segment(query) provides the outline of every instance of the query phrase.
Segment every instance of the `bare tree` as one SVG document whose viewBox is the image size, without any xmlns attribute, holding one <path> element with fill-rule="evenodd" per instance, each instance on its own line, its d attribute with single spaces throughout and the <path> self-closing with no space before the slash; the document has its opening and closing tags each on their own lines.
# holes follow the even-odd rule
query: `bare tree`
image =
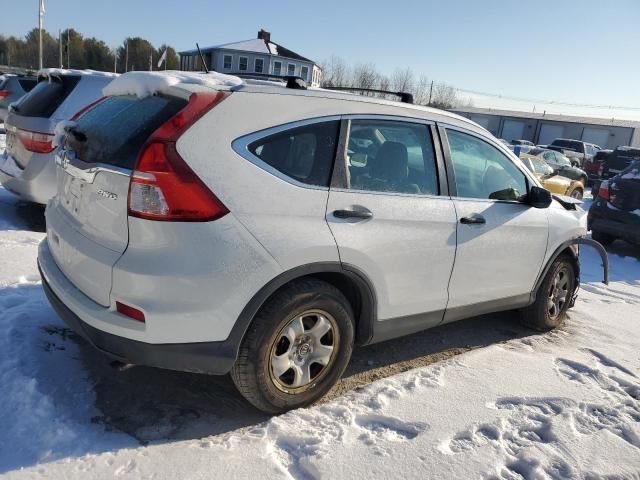
<svg viewBox="0 0 640 480">
<path fill-rule="evenodd" d="M 454 88 L 443 83 L 439 83 L 434 85 L 432 98 L 431 105 L 437 108 L 446 109 L 455 107 L 458 103 L 458 100 L 456 92 Z"/>
<path fill-rule="evenodd" d="M 381 90 L 387 90 L 387 91 L 391 89 L 391 81 L 388 76 L 380 74 L 379 77 L 378 84 L 378 88 Z M 378 96 L 381 98 L 387 98 L 387 94 L 379 94 Z"/>
<path fill-rule="evenodd" d="M 415 86 L 413 91 L 414 97 L 414 103 L 420 105 L 426 105 L 429 100 L 429 95 L 430 83 L 427 75 L 421 74 L 418 81 Z"/>
<path fill-rule="evenodd" d="M 336 86 L 346 86 L 348 79 L 348 68 L 345 62 L 342 58 L 333 55 L 329 58 L 330 59 L 322 63 L 323 75 L 322 85 L 327 87 Z"/>
<path fill-rule="evenodd" d="M 391 82 L 392 86 L 395 91 L 402 92 L 409 92 L 413 91 L 414 85 L 414 74 L 410 67 L 406 67 L 404 70 L 399 68 L 394 71 Z"/>
<path fill-rule="evenodd" d="M 372 63 L 359 63 L 353 68 L 352 83 L 353 87 L 365 89 L 374 89 L 378 81 L 379 75 L 374 64 Z"/>
</svg>

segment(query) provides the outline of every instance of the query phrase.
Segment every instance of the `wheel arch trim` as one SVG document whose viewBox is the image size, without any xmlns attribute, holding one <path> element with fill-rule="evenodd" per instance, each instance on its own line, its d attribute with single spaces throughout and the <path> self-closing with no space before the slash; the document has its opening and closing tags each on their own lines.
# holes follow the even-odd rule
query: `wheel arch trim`
<svg viewBox="0 0 640 480">
<path fill-rule="evenodd" d="M 254 295 L 241 312 L 227 340 L 234 345 L 236 352 L 236 358 L 242 341 L 255 316 L 268 299 L 281 288 L 287 284 L 298 279 L 311 276 L 325 274 L 335 274 L 342 275 L 352 281 L 357 289 L 361 304 L 359 309 L 360 313 L 356 321 L 356 341 L 360 344 L 367 344 L 373 336 L 373 327 L 375 323 L 377 308 L 377 302 L 374 288 L 368 276 L 355 266 L 338 262 L 317 262 L 309 264 L 301 265 L 281 273 L 266 284 Z"/>
</svg>

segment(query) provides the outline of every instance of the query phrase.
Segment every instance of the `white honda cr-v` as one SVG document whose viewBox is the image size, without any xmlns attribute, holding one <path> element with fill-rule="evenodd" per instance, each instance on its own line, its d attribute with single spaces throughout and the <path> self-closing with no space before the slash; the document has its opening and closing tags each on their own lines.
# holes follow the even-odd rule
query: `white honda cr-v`
<svg viewBox="0 0 640 480">
<path fill-rule="evenodd" d="M 570 199 L 552 199 L 516 157 L 483 128 L 459 116 L 433 109 L 326 90 L 291 88 L 301 83 L 277 84 L 212 74 L 156 74 L 136 72 L 120 76 L 104 90 L 107 96 L 66 127 L 66 136 L 57 156 L 57 194 L 46 209 L 47 237 L 40 247 L 38 260 L 48 298 L 67 323 L 93 345 L 121 362 L 232 376 L 240 392 L 258 408 L 272 413 L 310 404 L 327 392 L 343 373 L 355 344 L 367 345 L 475 315 L 514 309 L 526 324 L 543 331 L 559 325 L 575 298 L 579 280 L 578 247 L 585 232 L 586 214 Z"/>
</svg>

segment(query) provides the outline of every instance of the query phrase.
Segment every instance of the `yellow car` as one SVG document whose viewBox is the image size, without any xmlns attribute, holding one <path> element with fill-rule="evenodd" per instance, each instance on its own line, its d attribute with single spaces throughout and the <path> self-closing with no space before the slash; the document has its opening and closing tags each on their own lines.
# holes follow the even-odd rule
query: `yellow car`
<svg viewBox="0 0 640 480">
<path fill-rule="evenodd" d="M 539 157 L 525 154 L 521 154 L 520 158 L 527 168 L 535 174 L 540 181 L 543 187 L 551 192 L 572 197 L 579 200 L 583 198 L 584 192 L 584 187 L 581 182 L 574 180 L 555 174 L 553 168 L 541 159 Z"/>
</svg>

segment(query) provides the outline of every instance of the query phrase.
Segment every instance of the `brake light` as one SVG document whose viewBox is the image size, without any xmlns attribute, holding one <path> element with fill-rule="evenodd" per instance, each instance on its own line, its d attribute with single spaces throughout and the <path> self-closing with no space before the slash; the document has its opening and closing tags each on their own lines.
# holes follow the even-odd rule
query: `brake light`
<svg viewBox="0 0 640 480">
<path fill-rule="evenodd" d="M 608 181 L 603 181 L 600 185 L 598 192 L 598 196 L 603 199 L 608 201 L 610 198 L 609 186 Z"/>
<path fill-rule="evenodd" d="M 129 215 L 150 220 L 171 221 L 211 221 L 220 218 L 228 213 L 228 209 L 200 179 L 179 155 L 176 148 L 176 140 L 197 120 L 227 97 L 230 93 L 216 92 L 214 93 L 196 93 L 192 94 L 186 107 L 160 127 L 152 134 L 139 156 L 130 183 L 128 205 Z"/>
<path fill-rule="evenodd" d="M 116 301 L 116 306 L 117 312 L 123 315 L 133 319 L 141 322 L 145 322 L 145 318 L 144 313 L 140 310 L 120 302 Z"/>
<path fill-rule="evenodd" d="M 26 150 L 36 153 L 51 153 L 54 149 L 53 141 L 54 135 L 46 133 L 29 131 L 27 130 L 17 129 L 17 135 Z"/>
<path fill-rule="evenodd" d="M 11 91 L 7 90 L 0 90 L 0 99 L 2 99 L 8 97 L 11 93 Z"/>
</svg>

